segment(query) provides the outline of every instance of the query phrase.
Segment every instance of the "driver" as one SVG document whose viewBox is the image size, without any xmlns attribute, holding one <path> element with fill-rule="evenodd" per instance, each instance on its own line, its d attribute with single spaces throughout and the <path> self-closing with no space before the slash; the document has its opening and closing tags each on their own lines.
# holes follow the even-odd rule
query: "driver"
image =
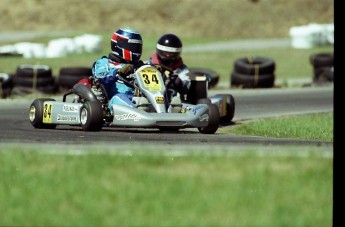
<svg viewBox="0 0 345 227">
<path fill-rule="evenodd" d="M 181 56 L 182 48 L 182 43 L 179 37 L 173 34 L 163 34 L 158 40 L 156 46 L 156 51 L 151 55 L 149 59 L 149 63 L 155 65 L 162 69 L 163 73 L 167 74 L 171 82 L 167 86 L 168 92 L 170 92 L 170 97 L 175 96 L 172 101 L 177 102 L 176 98 L 177 92 L 184 99 L 186 99 L 186 96 L 190 89 L 191 81 L 189 75 L 189 68 L 185 65 Z"/>
<path fill-rule="evenodd" d="M 143 41 L 140 33 L 136 30 L 132 28 L 121 28 L 114 32 L 111 38 L 111 51 L 108 56 L 104 56 L 95 61 L 92 66 L 92 71 L 93 77 L 97 78 L 101 82 L 105 89 L 110 100 L 108 104 L 109 109 L 112 111 L 112 105 L 115 104 L 125 105 L 133 107 L 137 106 L 131 101 L 134 95 L 134 88 L 127 86 L 118 78 L 117 74 L 118 74 L 128 81 L 128 76 L 134 72 L 134 69 L 143 64 L 140 59 L 142 52 Z"/>
</svg>

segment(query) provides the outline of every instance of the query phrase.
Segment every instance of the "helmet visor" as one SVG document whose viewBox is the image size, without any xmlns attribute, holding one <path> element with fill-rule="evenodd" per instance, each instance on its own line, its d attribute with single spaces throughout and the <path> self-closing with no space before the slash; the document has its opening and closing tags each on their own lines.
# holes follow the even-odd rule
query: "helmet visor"
<svg viewBox="0 0 345 227">
<path fill-rule="evenodd" d="M 119 36 L 117 38 L 117 45 L 122 48 L 131 51 L 132 53 L 136 53 L 141 54 L 142 52 L 142 42 L 141 40 L 133 39 L 129 39 L 123 38 Z"/>
<path fill-rule="evenodd" d="M 157 54 L 161 60 L 168 61 L 176 61 L 180 56 L 180 52 L 171 52 L 159 50 L 157 50 Z"/>
</svg>

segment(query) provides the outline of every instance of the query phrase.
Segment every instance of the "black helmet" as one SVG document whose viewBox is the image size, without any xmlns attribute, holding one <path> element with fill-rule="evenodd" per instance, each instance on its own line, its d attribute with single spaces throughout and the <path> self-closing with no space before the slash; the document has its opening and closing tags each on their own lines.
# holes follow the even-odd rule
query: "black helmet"
<svg viewBox="0 0 345 227">
<path fill-rule="evenodd" d="M 159 60 L 164 64 L 169 64 L 177 61 L 179 58 L 182 51 L 182 43 L 180 39 L 176 35 L 172 34 L 163 34 L 159 39 L 157 43 L 156 50 Z"/>
</svg>

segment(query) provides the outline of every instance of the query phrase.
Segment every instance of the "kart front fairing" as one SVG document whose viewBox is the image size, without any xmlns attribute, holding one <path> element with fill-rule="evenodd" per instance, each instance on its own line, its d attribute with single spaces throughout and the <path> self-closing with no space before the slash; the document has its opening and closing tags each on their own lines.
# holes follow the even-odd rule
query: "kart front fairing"
<svg viewBox="0 0 345 227">
<path fill-rule="evenodd" d="M 204 127 L 208 125 L 209 116 L 208 111 L 208 106 L 204 104 L 194 105 L 183 104 L 182 107 L 183 113 L 161 113 L 147 112 L 139 109 L 121 105 L 113 104 L 113 121 L 109 126 L 135 127 L 144 127 L 155 128 L 168 127 L 187 128 L 191 128 Z"/>
</svg>

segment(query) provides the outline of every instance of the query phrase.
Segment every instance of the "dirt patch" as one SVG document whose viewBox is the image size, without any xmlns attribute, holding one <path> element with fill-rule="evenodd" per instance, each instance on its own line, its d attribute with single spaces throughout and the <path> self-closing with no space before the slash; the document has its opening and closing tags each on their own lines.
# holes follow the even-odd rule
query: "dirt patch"
<svg viewBox="0 0 345 227">
<path fill-rule="evenodd" d="M 0 0 L 0 31 L 7 31 L 57 31 L 110 32 L 119 27 L 131 26 L 146 34 L 158 35 L 168 32 L 172 32 L 184 37 L 206 37 L 223 39 L 250 38 L 267 38 L 288 37 L 289 27 L 313 23 L 334 23 L 334 0 L 273 0 L 183 0 L 172 1 L 168 0 L 97 0 L 61 0 L 57 1 L 51 0 Z"/>
</svg>

